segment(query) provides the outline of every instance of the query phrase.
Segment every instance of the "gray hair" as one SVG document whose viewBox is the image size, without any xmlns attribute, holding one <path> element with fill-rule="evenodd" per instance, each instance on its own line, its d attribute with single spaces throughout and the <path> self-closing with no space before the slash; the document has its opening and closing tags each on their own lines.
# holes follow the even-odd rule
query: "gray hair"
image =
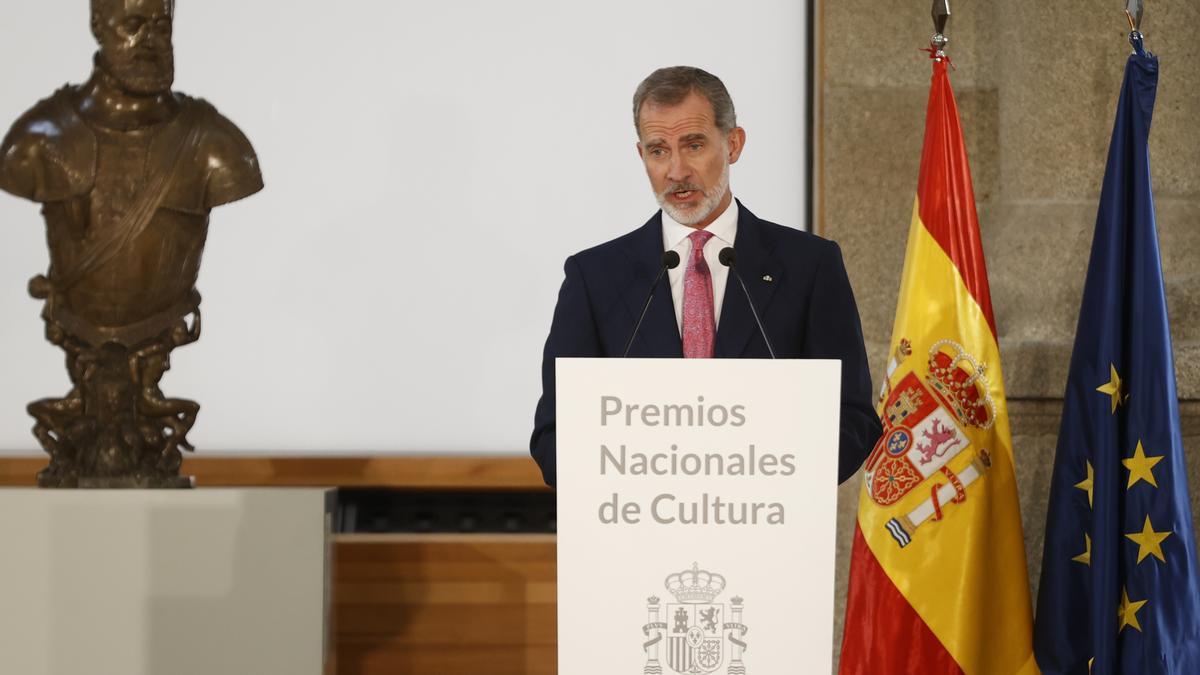
<svg viewBox="0 0 1200 675">
<path fill-rule="evenodd" d="M 727 134 L 737 127 L 736 114 L 731 96 L 725 86 L 719 78 L 699 68 L 687 66 L 675 66 L 657 69 L 639 84 L 633 99 L 633 109 L 635 129 L 640 137 L 640 115 L 643 105 L 648 101 L 653 104 L 667 106 L 677 105 L 693 92 L 706 99 L 714 109 L 716 125 L 720 131 Z"/>
</svg>

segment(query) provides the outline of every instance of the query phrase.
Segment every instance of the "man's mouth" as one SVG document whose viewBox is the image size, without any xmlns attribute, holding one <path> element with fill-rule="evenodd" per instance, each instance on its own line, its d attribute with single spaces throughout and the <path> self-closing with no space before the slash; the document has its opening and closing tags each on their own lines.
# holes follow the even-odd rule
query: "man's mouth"
<svg viewBox="0 0 1200 675">
<path fill-rule="evenodd" d="M 671 196 L 674 201 L 687 201 L 697 195 L 700 194 L 698 190 L 678 190 L 670 193 Z"/>
</svg>

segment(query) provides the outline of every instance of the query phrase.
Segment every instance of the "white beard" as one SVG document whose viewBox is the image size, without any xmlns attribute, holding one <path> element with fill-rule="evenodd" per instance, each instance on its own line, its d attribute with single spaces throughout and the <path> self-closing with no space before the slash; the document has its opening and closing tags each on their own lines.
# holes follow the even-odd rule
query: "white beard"
<svg viewBox="0 0 1200 675">
<path fill-rule="evenodd" d="M 661 194 L 656 194 L 657 201 L 666 214 L 679 224 L 691 226 L 701 222 L 710 216 L 720 203 L 728 190 L 730 169 L 727 161 L 716 186 L 705 192 L 702 200 L 692 208 L 682 209 L 669 202 L 667 196 L 674 188 L 669 188 Z"/>
</svg>

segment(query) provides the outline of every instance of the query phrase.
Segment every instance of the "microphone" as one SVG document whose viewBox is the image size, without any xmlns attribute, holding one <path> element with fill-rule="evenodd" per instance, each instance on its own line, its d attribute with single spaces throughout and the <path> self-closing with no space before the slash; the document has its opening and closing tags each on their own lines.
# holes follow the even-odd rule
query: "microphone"
<svg viewBox="0 0 1200 675">
<path fill-rule="evenodd" d="M 622 354 L 622 358 L 627 357 L 633 342 L 647 313 L 654 296 L 654 291 L 665 273 L 670 269 L 673 269 L 680 264 L 680 256 L 676 251 L 668 250 L 663 253 L 661 258 L 660 269 L 649 289 L 641 314 L 626 344 Z"/>
<path fill-rule="evenodd" d="M 747 287 L 744 281 L 736 267 L 736 251 L 731 247 L 726 247 L 721 250 L 718 256 L 719 262 L 729 268 L 736 277 L 742 289 L 751 310 L 753 317 L 762 336 L 772 359 L 776 359 L 777 357 L 764 328 Z"/>
</svg>

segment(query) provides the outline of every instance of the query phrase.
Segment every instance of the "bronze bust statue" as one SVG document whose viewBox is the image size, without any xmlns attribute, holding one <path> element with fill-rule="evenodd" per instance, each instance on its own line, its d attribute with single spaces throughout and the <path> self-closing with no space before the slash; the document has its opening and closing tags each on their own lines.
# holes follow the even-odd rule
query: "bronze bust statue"
<svg viewBox="0 0 1200 675">
<path fill-rule="evenodd" d="M 182 449 L 192 449 L 186 438 L 200 407 L 193 401 L 166 398 L 158 386 L 174 349 L 200 338 L 199 296 L 195 287 L 212 208 L 255 194 L 263 185 L 255 152 L 241 131 L 207 102 L 173 91 L 173 0 L 91 0 L 91 29 L 99 45 L 91 78 L 85 84 L 64 86 L 17 119 L 0 147 L 0 189 L 42 205 L 51 260 L 49 272 L 30 281 L 30 295 L 43 301 L 47 340 L 65 350 L 72 389 L 65 397 L 38 400 L 27 407 L 36 422 L 33 432 L 51 460 L 37 478 L 42 487 L 170 487 L 191 485 L 191 479 L 179 476 Z"/>
</svg>

